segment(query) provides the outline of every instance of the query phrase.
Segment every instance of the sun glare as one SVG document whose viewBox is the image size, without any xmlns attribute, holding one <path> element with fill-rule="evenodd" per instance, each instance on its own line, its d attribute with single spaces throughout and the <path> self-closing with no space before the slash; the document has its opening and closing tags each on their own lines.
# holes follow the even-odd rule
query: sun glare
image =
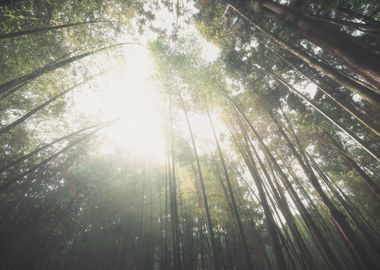
<svg viewBox="0 0 380 270">
<path fill-rule="evenodd" d="M 121 47 L 120 57 L 110 57 L 106 54 L 97 56 L 93 63 L 94 70 L 105 70 L 105 72 L 97 76 L 94 80 L 79 91 L 75 91 L 72 96 L 73 111 L 71 115 L 80 115 L 99 123 L 111 119 L 120 117 L 118 120 L 97 133 L 100 139 L 95 150 L 98 154 L 122 152 L 125 156 L 131 156 L 161 162 L 165 162 L 165 151 L 166 145 L 164 116 L 165 106 L 161 92 L 153 78 L 155 73 L 153 60 L 147 47 L 138 44 L 129 46 Z M 213 144 L 212 132 L 207 115 L 194 115 L 190 116 L 200 153 L 209 152 Z M 188 28 L 190 32 L 197 35 L 202 47 L 202 58 L 209 62 L 214 61 L 219 56 L 220 50 L 210 43 L 203 39 L 193 26 Z M 220 121 L 215 117 L 216 129 L 220 129 Z M 175 123 L 177 129 L 181 129 L 181 123 Z M 181 131 L 186 137 L 186 128 Z M 184 122 L 184 119 L 178 121 Z"/>
<path fill-rule="evenodd" d="M 98 122 L 113 118 L 120 117 L 119 119 L 99 132 L 99 134 L 102 138 L 97 150 L 101 153 L 108 152 L 123 152 L 130 155 L 151 159 L 158 161 L 163 161 L 165 154 L 165 139 L 163 133 L 163 122 L 162 115 L 159 110 L 161 105 L 159 95 L 155 88 L 152 77 L 154 72 L 153 63 L 149 53 L 148 49 L 142 46 L 136 46 L 123 48 L 123 55 L 124 59 L 120 59 L 112 65 L 106 73 L 102 74 L 94 81 L 97 86 L 96 90 L 86 89 L 75 94 L 74 99 L 75 111 L 89 118 L 95 118 Z M 102 60 L 107 63 L 107 58 Z"/>
</svg>

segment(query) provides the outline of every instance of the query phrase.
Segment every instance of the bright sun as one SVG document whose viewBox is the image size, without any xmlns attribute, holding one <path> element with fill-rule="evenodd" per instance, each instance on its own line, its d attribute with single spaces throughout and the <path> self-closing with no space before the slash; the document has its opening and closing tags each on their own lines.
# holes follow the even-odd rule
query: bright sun
<svg viewBox="0 0 380 270">
<path fill-rule="evenodd" d="M 154 82 L 153 76 L 155 72 L 153 60 L 147 47 L 136 44 L 118 48 L 119 56 L 107 57 L 107 54 L 100 54 L 95 56 L 93 61 L 89 66 L 94 70 L 106 70 L 106 72 L 99 75 L 88 84 L 73 92 L 72 99 L 72 115 L 80 115 L 99 123 L 100 122 L 119 117 L 120 119 L 98 132 L 100 139 L 96 150 L 100 153 L 108 153 L 121 152 L 126 155 L 161 162 L 165 161 L 165 152 L 166 145 L 164 113 L 167 102 L 163 98 L 162 92 Z M 193 130 L 198 140 L 201 152 L 209 151 L 209 142 L 212 138 L 207 115 L 190 115 Z M 219 49 L 203 40 L 198 33 L 203 52 L 202 58 L 208 61 L 213 61 L 219 55 Z M 184 122 L 184 119 L 179 119 L 179 123 L 176 123 L 179 132 L 186 136 L 187 128 L 183 127 L 180 122 Z M 220 121 L 216 121 L 216 126 L 221 127 Z M 189 32 L 196 30 L 189 28 Z"/>
<path fill-rule="evenodd" d="M 105 73 L 98 76 L 94 81 L 97 86 L 96 90 L 88 89 L 75 93 L 74 97 L 75 111 L 87 117 L 96 118 L 99 122 L 121 116 L 120 119 L 100 131 L 99 135 L 103 138 L 99 144 L 98 151 L 103 152 L 112 152 L 121 151 L 135 156 L 139 156 L 157 161 L 161 161 L 165 160 L 165 142 L 163 116 L 160 110 L 162 103 L 152 77 L 154 73 L 154 64 L 147 48 L 140 46 L 130 46 L 122 48 L 122 56 L 123 58 L 112 64 L 111 69 Z M 99 59 L 99 62 L 107 62 L 103 55 L 103 59 Z"/>
</svg>

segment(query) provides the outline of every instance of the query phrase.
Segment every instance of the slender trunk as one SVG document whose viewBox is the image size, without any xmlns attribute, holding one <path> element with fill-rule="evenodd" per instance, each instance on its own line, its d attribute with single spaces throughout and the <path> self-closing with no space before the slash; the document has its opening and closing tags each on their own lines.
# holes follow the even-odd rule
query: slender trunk
<svg viewBox="0 0 380 270">
<path fill-rule="evenodd" d="M 81 138 L 77 139 L 60 150 L 50 156 L 50 157 L 46 158 L 37 164 L 29 168 L 24 172 L 20 175 L 6 179 L 0 186 L 0 193 L 5 191 L 12 184 L 20 180 L 32 172 L 43 166 L 60 155 L 81 142 L 90 137 L 94 134 L 99 130 L 105 126 L 101 126 L 90 133 L 85 135 Z"/>
<path fill-rule="evenodd" d="M 256 225 L 252 219 L 248 209 L 247 208 L 243 198 L 241 194 L 237 193 L 239 200 L 240 208 L 244 209 L 245 211 L 246 217 L 252 228 L 252 230 L 254 234 L 255 239 L 253 240 L 259 244 L 254 247 L 258 247 L 260 251 L 263 254 L 264 258 L 266 264 L 269 269 L 273 270 L 267 251 L 264 246 L 265 246 L 260 236 L 257 231 Z M 239 175 L 241 179 L 244 183 L 251 193 L 250 194 L 251 200 L 257 202 L 261 204 L 260 200 L 251 186 L 239 171 L 236 171 Z M 257 255 L 256 259 L 258 262 L 261 257 Z M 258 265 L 258 267 L 265 267 L 263 263 L 263 262 L 260 263 L 263 265 Z"/>
<path fill-rule="evenodd" d="M 228 5 L 225 14 L 230 8 L 237 12 L 240 16 L 246 20 L 257 29 L 261 32 L 272 41 L 273 41 L 279 46 L 303 61 L 318 71 L 324 74 L 330 78 L 354 93 L 359 95 L 368 102 L 372 105 L 378 110 L 380 110 L 380 95 L 374 92 L 370 89 L 359 83 L 349 78 L 328 65 L 325 64 L 313 58 L 304 52 L 284 41 L 269 31 L 266 30 L 262 27 L 257 24 L 232 5 Z"/>
<path fill-rule="evenodd" d="M 260 167 L 264 174 L 266 178 L 270 188 L 272 190 L 273 196 L 276 200 L 278 206 L 286 219 L 289 226 L 291 232 L 302 256 L 300 259 L 302 263 L 307 265 L 311 269 L 317 269 L 311 253 L 304 240 L 297 226 L 293 216 L 289 207 L 289 204 L 283 192 L 281 192 L 281 188 L 277 182 L 273 179 L 270 176 L 253 145 L 251 144 L 251 148 L 255 156 L 259 163 Z M 311 258 L 305 261 L 304 258 Z"/>
<path fill-rule="evenodd" d="M 36 28 L 28 30 L 24 30 L 16 32 L 12 32 L 0 34 L 0 39 L 16 38 L 17 37 L 28 35 L 34 35 L 48 32 L 54 30 L 62 29 L 71 27 L 76 26 L 89 24 L 102 23 L 106 23 L 111 21 L 89 21 L 87 22 L 83 22 L 71 23 L 60 25 L 50 26 L 46 27 Z"/>
<path fill-rule="evenodd" d="M 216 133 L 216 132 L 210 115 L 208 111 L 208 116 L 213 133 L 217 148 L 220 160 L 223 168 L 224 176 L 225 180 L 226 180 L 231 202 L 232 209 L 235 216 L 238 229 L 242 244 L 243 244 L 244 253 L 246 262 L 249 270 L 254 268 L 254 262 L 253 262 L 250 254 L 248 245 L 244 231 L 242 223 L 238 209 L 236 203 L 229 175 L 225 161 L 223 157 L 223 154 Z"/>
<path fill-rule="evenodd" d="M 372 27 L 376 29 L 380 29 L 380 21 L 378 20 L 376 20 L 371 17 L 354 11 L 348 8 L 340 6 L 338 6 L 336 10 L 338 14 L 344 15 L 350 18 L 354 19 L 358 19 L 364 22 L 365 22 L 366 25 Z"/>
<path fill-rule="evenodd" d="M 135 258 L 135 265 L 137 269 L 142 269 L 142 265 L 144 261 L 143 257 L 145 250 L 144 246 L 145 228 L 144 216 L 146 209 L 145 205 L 146 181 L 146 168 L 143 169 L 142 189 L 140 207 L 140 214 L 138 224 L 139 224 L 138 229 L 137 239 L 138 239 L 136 244 L 137 244 L 136 250 L 137 254 Z"/>
<path fill-rule="evenodd" d="M 260 176 L 255 165 L 251 151 L 249 151 L 248 145 L 243 146 L 238 143 L 236 136 L 233 135 L 235 143 L 239 150 L 249 170 L 256 185 L 260 199 L 261 205 L 263 208 L 266 219 L 267 228 L 268 228 L 270 236 L 272 240 L 273 248 L 277 262 L 277 269 L 288 269 L 285 258 L 283 253 L 281 244 L 280 239 L 278 233 L 278 229 L 273 217 L 263 186 L 263 181 Z"/>
<path fill-rule="evenodd" d="M 84 84 L 96 76 L 97 75 L 95 75 L 71 87 L 66 90 L 59 93 L 48 100 L 34 108 L 30 111 L 13 122 L 6 126 L 0 129 L 0 135 L 5 133 L 9 131 L 25 121 L 36 113 L 43 109 L 52 103 L 59 98 L 63 96 L 67 93 Z"/>
<path fill-rule="evenodd" d="M 275 74 L 270 70 L 266 68 L 264 68 L 266 72 L 270 73 L 272 77 L 273 77 L 280 83 L 286 87 L 293 93 L 305 101 L 309 104 L 322 115 L 339 129 L 343 132 L 359 145 L 369 154 L 373 157 L 378 161 L 380 161 L 380 154 L 377 153 L 371 149 L 369 145 L 368 145 L 360 139 L 353 133 L 344 127 L 338 122 L 336 121 L 329 115 L 325 112 L 316 104 L 305 95 L 303 94 L 292 86 L 287 83 L 282 79 Z"/>
<path fill-rule="evenodd" d="M 241 116 L 248 125 L 254 134 L 258 141 L 260 146 L 275 168 L 275 169 L 279 174 L 284 182 L 286 187 L 287 187 L 296 203 L 297 207 L 300 207 L 300 212 L 303 216 L 307 222 L 308 226 L 310 226 L 315 234 L 318 242 L 321 246 L 326 255 L 329 259 L 329 262 L 333 265 L 335 269 L 343 269 L 334 254 L 327 241 L 320 230 L 313 221 L 310 215 L 307 211 L 305 207 L 286 176 L 272 154 L 264 143 L 261 137 L 247 117 L 227 94 L 227 98 L 233 107 Z"/>
<path fill-rule="evenodd" d="M 188 129 L 190 134 L 192 146 L 196 163 L 197 168 L 198 178 L 200 185 L 204 209 L 205 209 L 206 221 L 208 231 L 211 247 L 211 256 L 214 263 L 215 270 L 220 270 L 221 268 L 220 263 L 218 257 L 218 252 L 216 244 L 215 239 L 209 206 L 206 192 L 202 173 L 198 154 L 193 134 L 191 126 L 186 108 L 184 101 L 180 92 L 178 91 L 179 98 L 184 112 L 187 124 Z"/>
<path fill-rule="evenodd" d="M 180 270 L 182 269 L 180 249 L 180 243 L 179 226 L 178 213 L 177 198 L 176 175 L 175 162 L 173 130 L 172 115 L 172 109 L 170 103 L 170 162 L 169 169 L 170 167 L 169 174 L 169 185 L 170 203 L 172 226 L 172 237 L 173 245 L 172 249 L 174 261 L 174 268 Z"/>
<path fill-rule="evenodd" d="M 107 122 L 93 125 L 79 130 L 54 140 L 51 142 L 42 146 L 37 148 L 31 152 L 7 164 L 0 168 L 0 173 L 2 173 L 11 168 L 18 165 L 24 161 L 30 158 L 34 155 L 48 148 L 49 147 L 54 145 L 66 139 L 69 139 L 74 136 L 78 134 L 93 128 L 105 125 Z M 110 122 L 108 122 L 108 123 L 112 123 Z"/>
<path fill-rule="evenodd" d="M 296 149 L 276 119 L 272 118 L 276 124 L 282 136 L 285 140 L 292 153 L 296 158 L 306 176 L 307 176 L 323 202 L 329 210 L 331 215 L 343 238 L 350 246 L 360 261 L 364 269 L 376 269 L 368 255 L 366 250 L 358 237 L 355 232 L 351 227 L 343 213 L 339 211 L 323 190 L 313 170 L 306 165 L 303 160 L 301 156 Z"/>
<path fill-rule="evenodd" d="M 327 261 L 333 269 L 345 269 L 351 266 L 346 259 L 341 261 L 345 266 L 341 266 L 338 259 L 330 247 L 329 241 L 333 240 L 335 242 L 330 244 L 335 247 L 339 247 L 338 249 L 335 249 L 338 254 L 339 258 L 344 258 L 346 255 L 342 251 L 339 245 L 338 240 L 335 235 L 327 221 L 330 217 L 323 215 L 315 204 L 315 199 L 312 199 L 309 192 L 299 180 L 288 164 L 282 159 L 281 159 L 288 171 L 292 177 L 296 182 L 301 193 L 308 203 L 311 210 L 315 213 L 321 227 L 316 224 L 309 213 L 303 205 L 290 183 L 286 183 L 290 188 L 291 194 L 295 202 L 297 207 L 301 214 L 305 222 L 305 227 L 310 233 L 318 244 L 318 245 Z M 326 235 L 326 238 L 323 233 L 323 231 Z"/>
<path fill-rule="evenodd" d="M 364 221 L 353 206 L 353 205 L 349 204 L 348 199 L 342 191 L 338 192 L 337 185 L 334 185 L 329 175 L 306 153 L 307 160 L 311 163 L 311 166 L 315 168 L 317 173 L 321 176 L 322 179 L 332 192 L 335 198 L 339 201 L 351 218 L 358 229 L 365 238 L 370 245 L 377 256 L 379 256 L 380 248 L 378 244 L 378 239 L 376 239 L 376 236 L 370 233 L 370 227 L 365 226 Z"/>
<path fill-rule="evenodd" d="M 102 51 L 106 50 L 120 46 L 132 44 L 136 44 L 138 43 L 123 42 L 125 43 L 120 43 L 94 50 L 74 56 L 69 57 L 69 58 L 58 61 L 54 61 L 25 75 L 23 75 L 15 79 L 6 82 L 0 85 L 0 95 L 8 95 L 15 92 L 23 86 L 43 75 L 77 61 L 86 57 Z"/>
<path fill-rule="evenodd" d="M 170 253 L 168 250 L 168 242 L 169 228 L 168 230 L 169 225 L 169 221 L 168 217 L 169 213 L 168 206 L 168 195 L 169 177 L 170 167 L 169 165 L 170 161 L 169 157 L 169 153 L 168 152 L 167 159 L 167 164 L 165 172 L 165 196 L 164 200 L 165 210 L 165 219 L 164 242 L 163 249 L 164 247 L 163 254 L 163 266 L 170 269 L 169 265 L 169 261 L 168 259 L 170 255 Z"/>
<path fill-rule="evenodd" d="M 343 158 L 349 167 L 352 167 L 355 171 L 367 185 L 377 198 L 380 200 L 380 186 L 372 180 L 372 178 L 367 175 L 361 167 L 357 164 L 355 160 L 347 154 L 331 136 L 328 136 L 328 138 L 331 142 L 332 144 L 338 152 Z"/>
<path fill-rule="evenodd" d="M 380 137 L 380 127 L 377 125 L 368 117 L 359 112 L 356 108 L 343 99 L 340 98 L 333 95 L 333 91 L 324 85 L 303 72 L 300 68 L 296 66 L 290 61 L 289 61 L 283 56 L 271 48 L 272 47 L 266 46 L 270 50 L 289 65 L 310 81 L 316 85 L 317 85 L 319 90 L 321 91 L 332 100 L 341 108 L 344 110 L 375 134 Z"/>
<path fill-rule="evenodd" d="M 160 229 L 160 233 L 159 258 L 158 269 L 163 269 L 164 265 L 164 251 L 165 247 L 164 242 L 165 240 L 164 223 L 163 202 L 162 196 L 163 182 L 161 176 L 158 181 L 159 181 L 159 190 L 158 194 L 159 198 L 159 217 Z M 166 182 L 167 175 L 168 161 L 168 157 L 166 159 L 165 176 L 165 180 Z M 166 186 L 164 186 L 165 188 L 166 190 Z M 168 150 L 167 153 L 168 155 Z"/>
<path fill-rule="evenodd" d="M 320 24 L 288 7 L 269 0 L 260 0 L 260 5 L 265 8 L 261 9 L 265 12 L 266 8 L 268 9 L 279 17 L 285 18 L 285 20 L 297 28 L 300 33 L 309 40 L 313 42 L 334 56 L 348 67 L 356 74 L 371 85 L 376 93 L 380 94 L 380 55 L 372 52 L 352 41 L 352 39 L 342 32 L 332 31 Z"/>
<path fill-rule="evenodd" d="M 358 30 L 363 32 L 374 37 L 378 38 L 380 37 L 377 33 L 379 30 L 379 28 L 373 27 L 373 26 L 357 22 L 345 20 L 334 18 L 327 18 L 322 16 L 305 14 L 304 16 L 313 20 L 316 21 L 324 22 L 329 24 L 334 25 L 341 27 L 346 27 L 352 29 Z"/>
<path fill-rule="evenodd" d="M 330 142 L 329 146 L 332 145 L 336 148 L 339 154 L 345 158 L 350 158 L 354 164 L 350 164 L 354 166 L 353 167 L 357 166 L 357 169 L 360 169 L 369 182 L 377 187 L 377 185 L 360 167 L 355 160 L 348 155 L 344 150 L 330 135 L 326 133 L 326 138 L 330 141 Z M 289 128 L 289 134 L 294 137 L 295 142 L 299 149 L 301 149 L 306 157 L 307 157 L 308 161 L 313 163 L 313 164 L 317 165 L 322 174 L 326 174 L 323 171 L 317 164 L 313 159 L 309 158 L 297 136 L 292 123 L 288 117 L 283 111 L 282 114 L 284 117 L 286 121 Z M 344 194 L 341 196 L 344 196 L 346 201 L 350 201 L 348 197 L 342 192 L 344 191 L 340 191 L 340 194 Z M 335 183 L 331 181 L 332 184 L 339 190 L 340 190 L 339 186 Z M 361 211 L 356 211 L 364 218 L 362 219 L 366 221 L 366 220 L 362 214 Z M 361 209 L 365 209 L 364 205 L 360 205 Z M 322 136 L 322 142 L 323 140 L 325 136 Z M 373 231 L 377 235 L 378 235 L 374 229 Z M 369 227 L 371 227 L 370 224 Z"/>
</svg>

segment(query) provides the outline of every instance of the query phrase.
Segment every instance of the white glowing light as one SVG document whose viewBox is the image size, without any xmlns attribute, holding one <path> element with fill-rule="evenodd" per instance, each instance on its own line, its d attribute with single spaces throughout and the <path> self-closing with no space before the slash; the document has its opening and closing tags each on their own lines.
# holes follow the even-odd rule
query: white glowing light
<svg viewBox="0 0 380 270">
<path fill-rule="evenodd" d="M 97 122 L 121 116 L 116 122 L 100 131 L 99 135 L 104 138 L 98 147 L 99 152 L 115 152 L 119 151 L 131 155 L 151 159 L 157 161 L 163 161 L 165 154 L 165 144 L 162 115 L 159 111 L 160 104 L 158 92 L 153 83 L 151 78 L 154 72 L 153 63 L 147 48 L 138 46 L 136 47 L 127 47 L 123 48 L 123 57 L 126 59 L 121 59 L 111 66 L 111 70 L 104 74 L 99 76 L 96 80 L 97 89 L 87 89 L 75 93 L 74 97 L 75 109 L 75 113 L 84 115 L 88 118 L 96 118 Z"/>
<path fill-rule="evenodd" d="M 73 119 L 80 115 L 97 123 L 121 116 L 119 120 L 103 129 L 97 133 L 101 139 L 97 144 L 96 150 L 99 154 L 121 152 L 126 155 L 148 159 L 164 163 L 166 145 L 164 116 L 162 112 L 167 104 L 161 101 L 160 90 L 153 81 L 154 69 L 154 63 L 148 49 L 143 45 L 133 45 L 120 48 L 121 52 L 119 57 L 110 56 L 105 53 L 92 56 L 90 65 L 92 74 L 96 70 L 106 70 L 106 73 L 100 75 L 89 84 L 73 92 L 71 99 L 73 105 L 69 117 Z M 209 152 L 210 140 L 214 140 L 208 121 L 207 115 L 201 115 L 190 120 L 198 139 L 200 153 Z M 202 57 L 207 63 L 216 60 L 220 53 L 219 49 L 201 37 L 200 33 L 191 25 L 187 25 L 188 30 L 198 37 L 202 50 Z M 158 16 L 163 21 L 161 27 L 172 25 L 172 19 L 162 16 Z M 145 43 L 156 36 L 148 33 L 140 38 L 141 43 Z M 121 41 L 129 40 L 127 34 Z M 221 125 L 216 122 L 217 130 Z M 162 11 L 162 15 L 168 11 Z"/>
<path fill-rule="evenodd" d="M 309 83 L 304 89 L 305 92 L 309 94 L 311 98 L 315 98 L 314 97 L 317 91 L 317 85 L 313 83 Z"/>
</svg>

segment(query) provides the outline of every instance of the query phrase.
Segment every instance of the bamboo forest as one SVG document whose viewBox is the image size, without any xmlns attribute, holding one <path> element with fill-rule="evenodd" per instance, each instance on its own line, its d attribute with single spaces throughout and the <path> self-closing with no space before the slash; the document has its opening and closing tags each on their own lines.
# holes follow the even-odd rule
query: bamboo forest
<svg viewBox="0 0 380 270">
<path fill-rule="evenodd" d="M 0 270 L 357 270 L 380 270 L 380 0 L 12 0 L 0 0 Z"/>
</svg>

